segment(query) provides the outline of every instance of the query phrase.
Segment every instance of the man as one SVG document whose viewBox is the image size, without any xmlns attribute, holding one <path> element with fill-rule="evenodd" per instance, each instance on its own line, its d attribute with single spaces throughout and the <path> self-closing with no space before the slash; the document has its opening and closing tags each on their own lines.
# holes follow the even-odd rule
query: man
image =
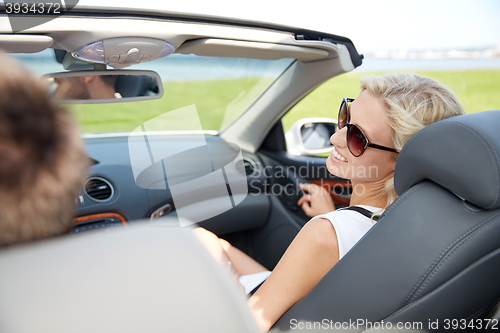
<svg viewBox="0 0 500 333">
<path fill-rule="evenodd" d="M 105 75 L 101 76 L 95 75 L 86 75 L 84 76 L 67 77 L 59 78 L 55 78 L 55 83 L 59 84 L 58 93 L 65 99 L 73 100 L 80 99 L 86 100 L 89 99 L 106 99 L 121 98 L 121 95 L 115 91 L 115 83 L 118 76 L 116 75 Z"/>
<path fill-rule="evenodd" d="M 8 56 L 0 54 L 0 247 L 49 237 L 65 233 L 71 230 L 76 197 L 80 191 L 89 162 L 77 127 L 70 115 L 53 100 L 49 100 L 47 85 Z"/>
</svg>

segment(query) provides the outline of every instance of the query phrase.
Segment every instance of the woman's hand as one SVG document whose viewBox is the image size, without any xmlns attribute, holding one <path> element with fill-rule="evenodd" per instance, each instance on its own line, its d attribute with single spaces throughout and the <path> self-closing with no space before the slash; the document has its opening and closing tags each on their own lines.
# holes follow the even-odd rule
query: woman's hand
<svg viewBox="0 0 500 333">
<path fill-rule="evenodd" d="M 309 193 L 304 195 L 298 200 L 297 205 L 301 206 L 307 216 L 312 217 L 330 212 L 335 210 L 336 208 L 332 199 L 329 192 L 324 188 L 320 186 L 313 184 L 300 184 L 299 187 L 303 190 Z"/>
</svg>

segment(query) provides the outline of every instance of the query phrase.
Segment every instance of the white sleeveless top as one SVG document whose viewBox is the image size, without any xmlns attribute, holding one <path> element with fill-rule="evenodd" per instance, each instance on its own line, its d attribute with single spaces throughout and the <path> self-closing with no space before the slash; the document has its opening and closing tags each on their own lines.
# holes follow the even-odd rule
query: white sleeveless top
<svg viewBox="0 0 500 333">
<path fill-rule="evenodd" d="M 336 232 L 339 249 L 339 260 L 354 246 L 373 225 L 372 220 L 358 212 L 351 210 L 340 209 L 326 214 L 316 216 L 311 219 L 324 218 L 329 220 L 332 224 Z M 264 281 L 272 273 L 269 271 L 246 275 L 244 275 L 239 278 L 240 284 L 243 285 L 247 294 Z M 358 205 L 356 206 L 364 208 L 374 213 L 380 211 L 382 208 L 364 205 Z"/>
<path fill-rule="evenodd" d="M 313 219 L 323 218 L 329 220 L 332 224 L 336 232 L 339 249 L 339 260 L 356 244 L 373 225 L 373 223 L 371 219 L 354 210 L 340 209 L 326 214 L 319 215 L 312 218 Z M 380 211 L 382 208 L 364 205 L 357 205 L 374 213 Z"/>
</svg>

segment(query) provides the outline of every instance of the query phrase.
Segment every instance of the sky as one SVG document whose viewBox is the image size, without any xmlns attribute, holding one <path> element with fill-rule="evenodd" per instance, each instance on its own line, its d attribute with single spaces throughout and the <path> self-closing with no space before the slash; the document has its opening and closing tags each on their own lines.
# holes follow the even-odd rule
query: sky
<svg viewBox="0 0 500 333">
<path fill-rule="evenodd" d="M 304 1 L 262 0 L 243 1 L 227 0 L 145 0 L 141 1 L 119 0 L 80 0 L 79 5 L 92 6 L 115 6 L 148 9 L 160 9 L 178 12 L 185 12 L 268 22 L 327 32 L 351 38 L 359 52 L 372 52 L 382 50 L 397 50 L 457 49 L 479 48 L 500 45 L 500 0 L 342 0 L 308 0 Z"/>
</svg>

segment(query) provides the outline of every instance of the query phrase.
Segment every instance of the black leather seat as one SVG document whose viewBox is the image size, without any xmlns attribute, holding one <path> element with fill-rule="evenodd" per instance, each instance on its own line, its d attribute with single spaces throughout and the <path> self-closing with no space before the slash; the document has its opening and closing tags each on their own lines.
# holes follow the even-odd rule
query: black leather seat
<svg viewBox="0 0 500 333">
<path fill-rule="evenodd" d="M 325 331 L 325 329 L 348 328 L 350 332 L 363 331 L 362 323 L 368 323 L 367 327 L 394 328 L 399 321 L 414 329 L 435 332 L 445 330 L 448 320 L 474 319 L 485 317 L 500 299 L 500 111 L 490 111 L 451 118 L 428 126 L 410 139 L 399 155 L 395 172 L 395 187 L 400 196 L 384 213 L 379 221 L 356 245 L 320 282 L 314 290 L 282 316 L 271 332 L 293 331 L 298 332 Z"/>
</svg>

